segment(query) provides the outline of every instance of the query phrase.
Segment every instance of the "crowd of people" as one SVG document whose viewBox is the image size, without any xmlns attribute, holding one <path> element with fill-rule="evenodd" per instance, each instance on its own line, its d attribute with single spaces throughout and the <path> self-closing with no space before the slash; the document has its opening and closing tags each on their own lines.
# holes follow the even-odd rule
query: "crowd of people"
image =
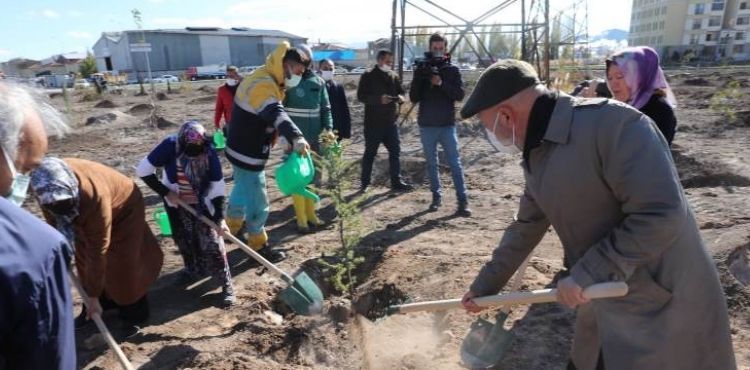
<svg viewBox="0 0 750 370">
<path fill-rule="evenodd" d="M 559 301 L 578 310 L 569 369 L 735 369 L 726 304 L 714 264 L 706 252 L 668 149 L 674 138 L 676 102 L 653 49 L 642 47 L 625 49 L 606 60 L 606 81 L 584 83 L 572 96 L 546 87 L 529 64 L 513 59 L 500 60 L 485 70 L 459 113 L 464 119 L 477 115 L 492 146 L 502 153 L 520 153 L 526 182 L 517 215 L 488 261 L 478 274 L 462 300 L 467 312 L 481 311 L 472 298 L 499 292 L 552 225 L 563 244 L 567 270 L 557 284 Z M 62 117 L 41 94 L 22 86 L 0 83 L 0 194 L 0 320 L 0 369 L 75 369 L 75 331 L 104 310 L 116 308 L 127 336 L 149 321 L 148 289 L 158 279 L 164 255 L 145 219 L 143 196 L 132 179 L 98 163 L 82 159 L 46 157 L 48 136 L 60 136 L 69 130 Z M 217 96 L 213 127 L 226 133 L 225 155 L 231 165 L 234 185 L 228 196 L 219 152 L 203 125 L 195 121 L 184 122 L 177 133 L 166 137 L 137 164 L 136 176 L 162 198 L 184 266 L 177 280 L 186 284 L 209 275 L 217 280 L 222 288 L 221 306 L 232 306 L 237 300 L 222 234 L 233 233 L 274 263 L 286 257 L 278 247 L 269 244 L 266 228 L 269 209 L 265 170 L 275 145 L 304 156 L 321 150 L 317 137 L 331 131 L 341 140 L 351 138 L 351 117 L 344 87 L 334 79 L 334 61 L 325 59 L 315 63 L 310 48 L 281 42 L 254 73 L 243 77 L 231 66 Z M 417 122 L 430 182 L 430 212 L 443 206 L 443 191 L 439 173 L 438 144 L 443 148 L 455 188 L 458 216 L 471 217 L 456 129 L 456 107 L 466 93 L 459 69 L 451 62 L 446 38 L 435 33 L 408 89 L 409 101 L 419 105 Z M 388 151 L 391 188 L 395 191 L 413 191 L 400 172 L 399 112 L 407 90 L 393 68 L 393 53 L 383 50 L 376 55 L 377 65 L 361 76 L 355 97 L 365 106 L 361 190 L 370 188 L 373 163 L 381 143 Z M 300 196 L 292 199 L 299 232 L 308 233 L 323 225 L 312 201 Z M 581 292 L 593 283 L 627 281 L 630 291 L 624 298 L 589 301 Z M 74 267 L 85 291 L 84 308 L 74 321 L 68 277 Z M 20 208 L 29 193 L 39 204 L 46 223 Z M 221 233 L 201 221 L 187 206 L 221 226 Z"/>
</svg>

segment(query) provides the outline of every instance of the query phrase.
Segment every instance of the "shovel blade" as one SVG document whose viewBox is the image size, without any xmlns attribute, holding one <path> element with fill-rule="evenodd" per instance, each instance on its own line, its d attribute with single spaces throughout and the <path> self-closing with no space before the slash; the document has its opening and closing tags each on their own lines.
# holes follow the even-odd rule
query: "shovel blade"
<svg viewBox="0 0 750 370">
<path fill-rule="evenodd" d="M 499 363 L 512 343 L 514 338 L 513 333 L 504 329 L 503 325 L 508 315 L 504 313 L 500 313 L 497 317 L 494 323 L 484 319 L 480 319 L 472 324 L 470 331 L 464 340 L 461 346 L 461 356 L 463 364 L 468 368 L 475 369 L 485 369 L 493 367 Z"/>
<path fill-rule="evenodd" d="M 293 283 L 279 293 L 279 299 L 289 306 L 295 313 L 303 315 L 313 315 L 321 312 L 323 304 L 323 295 L 320 289 L 315 283 L 305 272 L 301 272 L 295 278 Z"/>
</svg>

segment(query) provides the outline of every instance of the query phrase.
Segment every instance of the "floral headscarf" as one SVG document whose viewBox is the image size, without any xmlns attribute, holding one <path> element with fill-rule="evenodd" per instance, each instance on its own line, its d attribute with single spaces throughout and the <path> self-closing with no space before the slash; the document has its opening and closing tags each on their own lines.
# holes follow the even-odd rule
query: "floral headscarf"
<svg viewBox="0 0 750 370">
<path fill-rule="evenodd" d="M 176 150 L 178 158 L 178 163 L 184 172 L 186 177 L 197 194 L 202 195 L 207 189 L 210 182 L 208 178 L 209 164 L 209 153 L 211 149 L 210 144 L 207 139 L 205 129 L 201 124 L 196 121 L 188 121 L 182 125 L 177 135 L 177 146 Z M 194 156 L 189 156 L 185 154 L 185 150 L 186 146 L 191 144 L 205 146 L 204 150 L 200 155 Z"/>
<path fill-rule="evenodd" d="M 652 48 L 643 46 L 644 47 L 630 47 L 622 50 L 607 59 L 606 63 L 608 71 L 610 65 L 614 64 L 618 66 L 624 75 L 626 84 L 630 90 L 630 99 L 627 103 L 638 109 L 642 108 L 651 98 L 656 90 L 662 90 L 666 92 L 666 100 L 673 108 L 677 106 L 675 97 L 666 79 L 663 71 L 660 66 L 659 57 L 657 53 Z"/>
<path fill-rule="evenodd" d="M 46 157 L 42 161 L 39 167 L 32 171 L 31 176 L 31 187 L 41 207 L 54 215 L 55 221 L 54 227 L 63 234 L 72 246 L 75 240 L 73 222 L 79 213 L 79 181 L 73 172 L 69 167 L 62 159 L 54 157 Z M 64 214 L 52 212 L 47 206 L 63 201 L 70 201 L 71 207 L 65 210 Z"/>
</svg>

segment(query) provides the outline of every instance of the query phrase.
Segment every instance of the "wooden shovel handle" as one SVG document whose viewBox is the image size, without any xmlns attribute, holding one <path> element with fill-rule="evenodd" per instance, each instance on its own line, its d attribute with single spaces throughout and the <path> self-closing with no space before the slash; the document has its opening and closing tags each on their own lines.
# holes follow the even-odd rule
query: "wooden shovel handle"
<svg viewBox="0 0 750 370">
<path fill-rule="evenodd" d="M 543 289 L 527 292 L 514 292 L 506 294 L 495 295 L 479 297 L 472 299 L 479 307 L 491 307 L 513 305 L 524 305 L 528 304 L 556 302 L 557 289 Z M 407 304 L 396 306 L 392 306 L 392 313 L 405 313 L 421 311 L 437 311 L 464 308 L 461 303 L 461 299 L 451 299 Z M 622 282 L 610 282 L 606 283 L 595 284 L 585 289 L 583 293 L 587 298 L 592 299 L 620 297 L 625 296 L 628 291 L 628 287 L 626 283 Z"/>
<path fill-rule="evenodd" d="M 95 314 L 91 317 L 110 348 L 115 354 L 120 364 L 124 370 L 135 370 L 135 369 L 117 343 L 106 326 L 101 317 L 100 314 Z M 88 297 L 80 281 L 70 269 L 69 274 L 70 278 L 77 290 L 79 294 L 82 298 L 85 305 Z"/>
<path fill-rule="evenodd" d="M 265 266 L 267 268 L 281 277 L 289 285 L 293 284 L 294 280 L 292 277 L 264 258 L 261 255 L 230 233 L 226 233 L 221 227 L 203 215 L 198 213 L 195 209 L 180 199 L 177 200 L 178 205 L 182 207 L 198 219 L 218 232 L 222 236 L 237 245 L 254 259 Z"/>
</svg>

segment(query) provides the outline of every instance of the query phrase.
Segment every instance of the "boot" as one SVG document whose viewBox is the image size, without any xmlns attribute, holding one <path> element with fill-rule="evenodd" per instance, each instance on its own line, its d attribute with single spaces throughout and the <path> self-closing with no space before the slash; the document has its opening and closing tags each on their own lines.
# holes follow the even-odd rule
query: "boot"
<svg viewBox="0 0 750 370">
<path fill-rule="evenodd" d="M 308 219 L 306 209 L 306 202 L 305 197 L 301 195 L 293 194 L 292 196 L 296 219 L 297 224 L 297 228 L 300 233 L 309 233 Z"/>
<path fill-rule="evenodd" d="M 391 188 L 396 191 L 410 191 L 414 189 L 412 185 L 405 182 L 401 179 L 397 179 L 399 180 L 393 180 L 391 183 Z"/>
<path fill-rule="evenodd" d="M 464 201 L 459 201 L 458 206 L 457 212 L 455 213 L 459 216 L 464 217 L 471 217 L 472 215 L 472 210 L 468 207 L 468 203 L 465 199 Z"/>
<path fill-rule="evenodd" d="M 429 207 L 429 211 L 432 212 L 434 212 L 438 210 L 442 205 L 442 201 L 441 197 L 439 197 L 433 196 L 432 202 L 431 203 Z"/>
<path fill-rule="evenodd" d="M 316 213 L 316 205 L 314 200 L 309 198 L 304 198 L 305 204 L 305 208 L 308 224 L 314 227 L 319 227 L 325 225 L 318 217 Z"/>
<path fill-rule="evenodd" d="M 249 245 L 252 249 L 256 251 L 264 258 L 273 263 L 279 262 L 287 257 L 282 251 L 269 247 L 267 243 L 268 239 L 266 232 L 264 230 L 259 233 L 253 234 L 249 234 Z"/>
<path fill-rule="evenodd" d="M 242 227 L 244 222 L 244 218 L 242 217 L 226 217 L 226 222 L 231 234 L 236 236 L 240 234 L 241 234 Z"/>
</svg>

